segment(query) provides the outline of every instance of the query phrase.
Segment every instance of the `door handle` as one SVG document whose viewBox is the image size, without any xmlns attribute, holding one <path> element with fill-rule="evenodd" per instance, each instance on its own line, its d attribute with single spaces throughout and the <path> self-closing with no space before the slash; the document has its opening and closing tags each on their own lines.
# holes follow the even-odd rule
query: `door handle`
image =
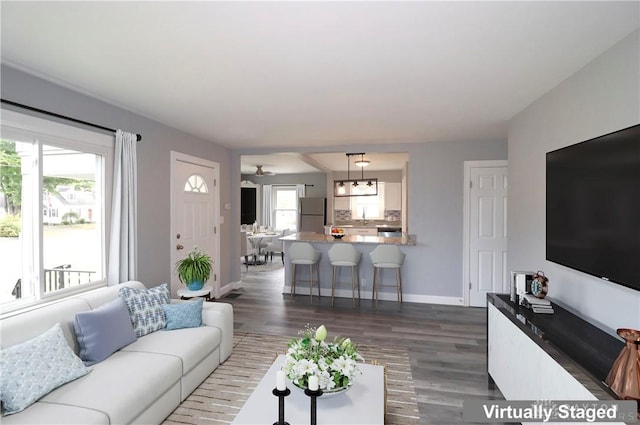
<svg viewBox="0 0 640 425">
<path fill-rule="evenodd" d="M 178 250 L 182 250 L 184 247 L 183 245 L 179 244 L 176 246 L 177 251 Z"/>
</svg>

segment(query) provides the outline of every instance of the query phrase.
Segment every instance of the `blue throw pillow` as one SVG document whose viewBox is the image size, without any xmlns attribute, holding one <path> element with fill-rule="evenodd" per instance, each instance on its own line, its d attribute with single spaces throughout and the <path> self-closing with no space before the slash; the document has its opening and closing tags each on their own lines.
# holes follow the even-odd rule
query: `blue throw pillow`
<svg viewBox="0 0 640 425">
<path fill-rule="evenodd" d="M 198 327 L 202 325 L 202 317 L 203 299 L 199 297 L 199 299 L 182 303 L 172 304 L 164 304 L 163 307 L 167 321 L 166 329 L 171 330 L 185 328 Z"/>
<path fill-rule="evenodd" d="M 80 348 L 79 355 L 87 367 L 104 360 L 117 350 L 132 343 L 137 339 L 134 331 L 126 304 L 120 297 L 94 310 L 76 314 L 74 324 L 76 335 Z"/>
<path fill-rule="evenodd" d="M 4 415 L 20 412 L 40 398 L 59 386 L 76 379 L 90 372 L 80 358 L 73 352 L 66 339 L 59 322 L 50 329 L 44 333 L 32 339 L 0 351 L 0 394 Z"/>
<path fill-rule="evenodd" d="M 119 289 L 118 294 L 126 303 L 136 336 L 140 337 L 160 329 L 166 328 L 166 319 L 162 305 L 170 303 L 170 294 L 168 284 L 165 283 L 156 287 L 148 289 L 139 289 L 127 287 L 123 287 Z"/>
</svg>

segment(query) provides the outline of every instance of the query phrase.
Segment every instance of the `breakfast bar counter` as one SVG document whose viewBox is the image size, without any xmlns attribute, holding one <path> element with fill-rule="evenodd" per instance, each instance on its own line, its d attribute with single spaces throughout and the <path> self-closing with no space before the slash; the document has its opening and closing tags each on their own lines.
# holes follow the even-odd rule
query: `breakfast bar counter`
<svg viewBox="0 0 640 425">
<path fill-rule="evenodd" d="M 283 241 L 298 242 L 321 243 L 333 244 L 337 243 L 366 244 L 371 244 L 416 245 L 416 239 L 415 235 L 411 235 L 400 237 L 360 236 L 362 235 L 345 235 L 341 238 L 336 238 L 330 235 L 307 232 L 302 232 L 279 238 Z"/>
<path fill-rule="evenodd" d="M 290 285 L 292 280 L 292 265 L 287 259 L 292 244 L 298 242 L 305 242 L 310 244 L 321 253 L 319 262 L 320 284 L 321 297 L 331 297 L 332 269 L 328 254 L 329 249 L 336 244 L 352 244 L 361 254 L 359 269 L 360 285 L 360 298 L 371 300 L 374 269 L 370 257 L 370 252 L 380 245 L 389 244 L 398 246 L 405 254 L 409 254 L 411 250 L 416 249 L 417 241 L 415 235 L 399 237 L 389 237 L 350 235 L 346 235 L 341 238 L 335 238 L 331 235 L 302 232 L 280 238 L 283 243 L 285 254 L 285 270 L 283 286 L 283 294 L 289 294 L 291 289 Z M 338 267 L 336 275 L 337 282 L 335 296 L 339 297 L 348 298 L 350 304 L 352 295 L 350 280 L 350 271 L 348 267 Z M 384 287 L 379 290 L 379 299 L 397 300 L 395 289 Z M 308 283 L 299 282 L 296 286 L 296 294 L 301 294 L 309 295 L 309 287 Z M 300 280 L 309 280 L 309 267 L 298 267 L 297 273 Z M 387 284 L 395 281 L 395 275 L 388 270 L 383 273 L 383 279 Z M 314 286 L 313 291 L 314 301 L 318 294 L 318 288 Z M 402 270 L 404 270 L 407 263 L 408 255 Z M 316 279 L 314 265 L 314 280 Z"/>
</svg>

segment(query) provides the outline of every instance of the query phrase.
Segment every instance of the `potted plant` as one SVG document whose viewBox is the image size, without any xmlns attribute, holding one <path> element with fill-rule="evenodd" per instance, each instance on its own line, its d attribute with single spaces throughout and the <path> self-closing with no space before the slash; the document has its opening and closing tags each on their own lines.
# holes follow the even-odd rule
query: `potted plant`
<svg viewBox="0 0 640 425">
<path fill-rule="evenodd" d="M 186 258 L 179 260 L 176 264 L 175 271 L 180 281 L 187 286 L 189 290 L 200 290 L 211 275 L 213 265 L 211 257 L 205 252 L 196 247 L 194 247 L 188 254 Z"/>
</svg>

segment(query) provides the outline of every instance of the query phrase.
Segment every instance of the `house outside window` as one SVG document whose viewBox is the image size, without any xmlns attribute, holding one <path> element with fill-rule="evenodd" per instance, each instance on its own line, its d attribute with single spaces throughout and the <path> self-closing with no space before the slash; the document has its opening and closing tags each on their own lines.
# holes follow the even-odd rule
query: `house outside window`
<svg viewBox="0 0 640 425">
<path fill-rule="evenodd" d="M 297 227 L 297 193 L 296 186 L 273 186 L 272 192 L 273 218 L 272 222 L 275 230 L 280 231 L 287 229 L 295 231 Z"/>
<path fill-rule="evenodd" d="M 3 272 L 0 277 L 0 310 L 9 311 L 48 299 L 60 297 L 106 284 L 106 261 L 110 189 L 113 143 L 114 137 L 3 110 L 0 149 L 0 196 L 5 198 L 4 211 L 0 211 L 0 231 L 7 228 L 1 224 L 11 221 L 15 224 L 13 233 L 4 231 L 0 235 L 0 256 L 3 260 Z"/>
</svg>

